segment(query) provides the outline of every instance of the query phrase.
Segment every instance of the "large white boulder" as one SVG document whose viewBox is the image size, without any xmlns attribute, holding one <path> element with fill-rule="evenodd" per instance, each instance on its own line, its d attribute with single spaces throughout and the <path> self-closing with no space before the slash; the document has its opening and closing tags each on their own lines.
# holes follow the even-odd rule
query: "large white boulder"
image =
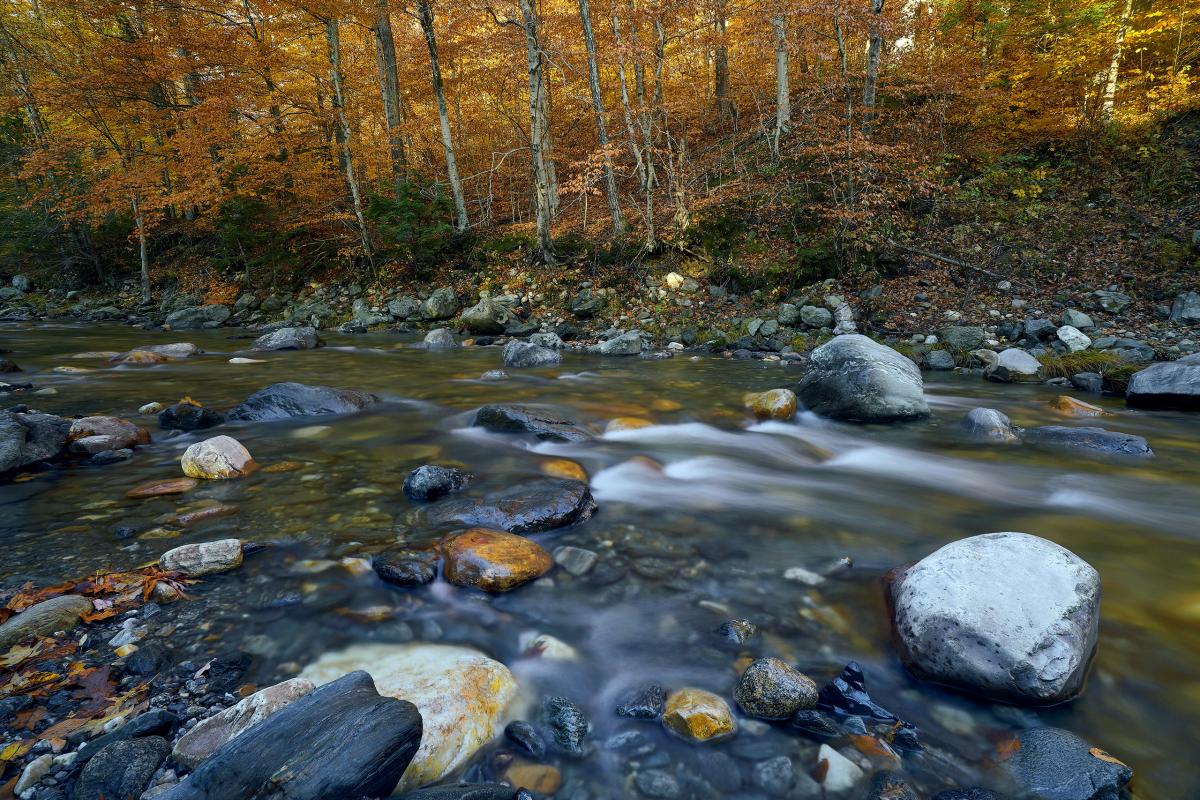
<svg viewBox="0 0 1200 800">
<path fill-rule="evenodd" d="M 896 351 L 859 334 L 846 334 L 838 337 L 815 349 L 811 355 L 809 370 L 800 382 L 797 394 L 806 408 L 822 416 L 858 422 L 881 422 L 921 418 L 929 414 L 920 371 L 912 361 Z"/>
</svg>

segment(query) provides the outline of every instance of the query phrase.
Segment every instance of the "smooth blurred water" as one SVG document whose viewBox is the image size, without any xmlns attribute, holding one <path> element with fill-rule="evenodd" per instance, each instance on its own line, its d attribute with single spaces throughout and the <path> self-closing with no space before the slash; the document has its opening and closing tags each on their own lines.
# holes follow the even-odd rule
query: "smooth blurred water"
<svg viewBox="0 0 1200 800">
<path fill-rule="evenodd" d="M 803 415 L 794 423 L 753 423 L 741 409 L 743 392 L 795 385 L 797 369 L 776 363 L 681 357 L 654 362 L 566 355 L 560 368 L 483 381 L 482 374 L 501 365 L 498 347 L 430 353 L 386 335 L 328 336 L 329 347 L 316 351 L 252 355 L 267 363 L 234 366 L 227 360 L 249 341 L 246 332 L 145 333 L 117 326 L 0 326 L 0 344 L 27 372 L 15 377 L 58 390 L 54 396 L 13 394 L 3 400 L 65 415 L 100 413 L 124 416 L 150 427 L 157 441 L 120 465 L 43 473 L 26 482 L 0 486 L 1 584 L 51 583 L 99 569 L 139 567 L 176 544 L 231 536 L 272 545 L 235 571 L 203 581 L 193 602 L 202 612 L 194 638 L 257 651 L 261 676 L 278 678 L 327 649 L 362 640 L 440 639 L 474 644 L 513 667 L 530 697 L 553 690 L 567 691 L 590 712 L 597 740 L 627 727 L 611 713 L 620 691 L 645 680 L 696 685 L 730 696 L 736 656 L 718 647 L 711 630 L 729 618 L 749 618 L 763 629 L 762 653 L 783 656 L 823 681 L 852 659 L 862 662 L 875 699 L 917 725 L 935 750 L 953 755 L 953 763 L 906 765 L 927 786 L 964 777 L 994 757 L 994 744 L 1005 732 L 1039 722 L 1070 728 L 1133 766 L 1138 797 L 1182 797 L 1197 786 L 1191 764 L 1200 717 L 1200 416 L 1132 410 L 1113 398 L 1098 401 L 1115 415 L 1098 424 L 1147 437 L 1158 456 L 1145 461 L 1092 459 L 1075 453 L 976 443 L 963 435 L 958 422 L 975 405 L 998 407 L 1020 425 L 1098 423 L 1062 417 L 1046 405 L 1062 389 L 987 384 L 975 376 L 926 373 L 933 420 L 897 426 L 850 426 Z M 1043 711 L 1016 710 L 952 694 L 910 679 L 894 654 L 882 591 L 882 574 L 958 538 L 991 531 L 1025 531 L 1071 548 L 1100 571 L 1104 588 L 1100 647 L 1085 695 L 1069 705 Z M 579 527 L 532 536 L 549 550 L 567 543 L 599 552 L 598 569 L 578 579 L 561 570 L 507 595 L 488 597 L 441 583 L 407 595 L 326 560 L 365 555 L 425 536 L 400 488 L 407 471 L 426 462 L 461 465 L 477 475 L 472 491 L 494 489 L 536 476 L 549 458 L 572 458 L 587 469 L 600 512 Z M 136 414 L 144 402 L 176 402 L 183 394 L 222 411 L 265 386 L 283 379 L 373 391 L 388 401 L 359 416 L 223 426 L 265 465 L 295 459 L 302 469 L 206 485 L 182 497 L 128 500 L 124 492 L 147 479 L 179 476 L 178 456 L 199 434 L 163 440 L 153 418 Z M 615 416 L 640 416 L 656 424 L 578 444 L 540 444 L 465 427 L 470 411 L 489 401 L 537 404 L 571 417 L 599 435 Z M 73 354 L 192 340 L 207 354 L 157 366 L 117 367 Z M 239 506 L 239 512 L 165 539 L 158 519 L 217 500 Z M 563 766 L 566 779 L 616 787 L 625 783 L 624 762 L 608 754 Z M 522 654 L 519 638 L 529 631 L 554 635 L 580 651 L 579 663 L 549 662 Z M 816 588 L 782 578 L 787 567 L 819 570 L 844 555 L 855 565 Z M 773 729 L 773 745 L 803 762 L 808 744 Z M 685 745 L 663 741 L 679 759 L 695 758 Z M 91 368 L 81 375 L 52 372 L 60 366 Z M 114 534 L 123 525 L 142 532 L 126 540 Z"/>
</svg>

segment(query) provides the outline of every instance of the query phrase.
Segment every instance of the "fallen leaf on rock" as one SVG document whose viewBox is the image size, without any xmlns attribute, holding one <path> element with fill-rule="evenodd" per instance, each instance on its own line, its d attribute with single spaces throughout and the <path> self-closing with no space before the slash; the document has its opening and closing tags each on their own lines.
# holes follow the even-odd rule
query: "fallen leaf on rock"
<svg viewBox="0 0 1200 800">
<path fill-rule="evenodd" d="M 1105 762 L 1127 767 L 1129 766 L 1126 764 L 1102 749 L 1097 747 L 1093 747 L 1089 749 L 1089 754 L 1096 758 Z"/>
<path fill-rule="evenodd" d="M 878 757 L 890 760 L 900 761 L 898 755 L 885 743 L 870 735 L 860 734 L 853 734 L 848 737 L 858 750 L 869 757 Z"/>
<path fill-rule="evenodd" d="M 1009 741 L 997 745 L 997 761 L 1002 762 L 1006 761 L 1013 757 L 1020 749 L 1021 745 L 1019 739 L 1014 738 Z"/>
</svg>

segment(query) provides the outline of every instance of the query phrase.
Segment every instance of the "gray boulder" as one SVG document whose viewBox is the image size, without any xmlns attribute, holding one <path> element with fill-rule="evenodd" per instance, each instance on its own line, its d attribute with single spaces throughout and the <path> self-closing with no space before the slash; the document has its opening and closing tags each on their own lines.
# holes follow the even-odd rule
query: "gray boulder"
<svg viewBox="0 0 1200 800">
<path fill-rule="evenodd" d="M 1200 293 L 1193 291 L 1182 293 L 1176 297 L 1171 308 L 1170 321 L 1178 324 L 1191 325 L 1200 324 Z"/>
<path fill-rule="evenodd" d="M 979 438 L 1005 442 L 1014 442 L 1019 440 L 1019 436 L 1009 417 L 996 409 L 982 407 L 974 409 L 967 414 L 963 421 L 963 427 L 972 435 Z"/>
<path fill-rule="evenodd" d="M 805 305 L 800 310 L 800 319 L 803 324 L 811 328 L 817 328 L 832 327 L 833 323 L 833 316 L 832 312 L 825 308 L 809 305 Z"/>
<path fill-rule="evenodd" d="M 973 326 L 946 326 L 938 331 L 938 337 L 945 346 L 953 350 L 968 351 L 983 348 L 987 338 L 985 330 L 981 327 Z"/>
<path fill-rule="evenodd" d="M 537 438 L 546 441 L 573 442 L 583 441 L 591 438 L 590 434 L 578 427 L 574 423 L 554 417 L 545 412 L 523 406 L 494 404 L 481 407 L 476 413 L 471 423 L 472 427 L 481 427 L 495 432 L 532 434 Z"/>
<path fill-rule="evenodd" d="M 1094 292 L 1093 295 L 1097 300 L 1100 306 L 1106 311 L 1117 314 L 1121 313 L 1131 304 L 1132 300 L 1129 295 L 1116 291 L 1100 290 Z"/>
<path fill-rule="evenodd" d="M 1126 398 L 1127 404 L 1134 407 L 1153 408 L 1172 408 L 1184 410 L 1200 410 L 1200 354 L 1193 354 L 1171 362 L 1156 363 L 1134 374 L 1128 384 Z"/>
<path fill-rule="evenodd" d="M 389 302 L 386 307 L 389 314 L 397 320 L 407 320 L 418 315 L 421 309 L 421 302 L 417 299 L 409 295 L 403 295 Z"/>
<path fill-rule="evenodd" d="M 589 352 L 607 356 L 622 356 L 639 355 L 644 347 L 642 331 L 628 331 L 620 334 L 589 348 Z"/>
<path fill-rule="evenodd" d="M 71 422 L 56 416 L 34 412 L 20 413 L 0 411 L 0 477 L 42 463 L 59 459 L 66 455 Z"/>
<path fill-rule="evenodd" d="M 949 350 L 938 349 L 927 352 L 924 358 L 924 366 L 930 370 L 937 371 L 947 371 L 952 370 L 957 366 L 954 357 Z"/>
<path fill-rule="evenodd" d="M 787 327 L 795 326 L 800 320 L 800 308 L 794 304 L 788 303 L 783 303 L 778 306 L 777 313 L 777 320 L 780 325 Z"/>
<path fill-rule="evenodd" d="M 578 319 L 590 319 L 604 310 L 606 303 L 603 297 L 592 295 L 590 289 L 585 289 L 573 298 L 569 305 L 571 311 Z"/>
<path fill-rule="evenodd" d="M 563 360 L 559 351 L 528 342 L 513 340 L 505 345 L 502 352 L 503 365 L 510 368 L 534 368 L 558 365 Z"/>
<path fill-rule="evenodd" d="M 0 626 L 0 652 L 5 652 L 13 645 L 28 637 L 42 637 L 50 635 L 57 631 L 69 630 L 77 624 L 82 614 L 94 610 L 91 601 L 80 595 L 69 594 L 55 597 L 39 602 L 10 618 Z"/>
<path fill-rule="evenodd" d="M 1048 706 L 1068 699 L 1080 691 L 1098 638 L 1100 585 L 1099 574 L 1078 556 L 1050 541 L 1024 533 L 1004 532 L 976 536 L 950 543 L 896 576 L 891 585 L 894 623 L 903 658 L 916 676 L 1005 702 Z"/>
<path fill-rule="evenodd" d="M 166 758 L 171 748 L 166 739 L 156 736 L 147 736 L 116 742 L 105 747 L 87 762 L 74 789 L 73 800 L 114 800 L 118 798 L 140 797 L 158 768 Z"/>
<path fill-rule="evenodd" d="M 1099 337 L 1093 343 L 1093 349 L 1116 355 L 1124 362 L 1134 364 L 1154 362 L 1156 355 L 1154 348 L 1144 342 L 1135 339 L 1111 337 Z"/>
<path fill-rule="evenodd" d="M 216 328 L 228 320 L 233 313 L 227 306 L 219 304 L 213 304 L 204 306 L 185 308 L 173 312 L 166 317 L 166 324 L 175 330 Z"/>
<path fill-rule="evenodd" d="M 1058 328 L 1056 332 L 1056 338 L 1071 353 L 1080 352 L 1089 348 L 1092 342 L 1090 338 L 1075 327 L 1067 325 Z"/>
<path fill-rule="evenodd" d="M 428 320 L 442 320 L 451 318 L 457 313 L 459 306 L 458 300 L 453 289 L 449 287 L 442 287 L 434 290 L 421 306 L 421 318 Z"/>
<path fill-rule="evenodd" d="M 30 289 L 31 283 L 29 278 L 21 273 L 13 277 L 11 281 L 11 286 L 19 292 L 28 292 Z"/>
<path fill-rule="evenodd" d="M 1016 782 L 1027 796 L 1045 800 L 1116 800 L 1133 775 L 1133 770 L 1117 759 L 1100 757 L 1097 753 L 1108 755 L 1069 731 L 1047 727 L 1023 730 L 1018 734 L 1015 746 L 1004 750 L 1013 754 L 1002 762 L 1003 768 Z"/>
<path fill-rule="evenodd" d="M 1075 309 L 1067 309 L 1062 316 L 1062 325 L 1067 326 L 1071 326 L 1080 330 L 1087 330 L 1095 327 L 1094 323 L 1090 316 L 1083 312 Z"/>
<path fill-rule="evenodd" d="M 1044 376 L 1043 368 L 1040 362 L 1028 353 L 1018 348 L 1008 348 L 997 355 L 996 359 L 984 369 L 984 378 L 997 382 L 1041 382 Z"/>
<path fill-rule="evenodd" d="M 1023 333 L 1026 338 L 1032 341 L 1048 341 L 1056 334 L 1056 327 L 1050 319 L 1040 318 L 1027 318 L 1023 324 Z"/>
<path fill-rule="evenodd" d="M 408 499 L 422 502 L 436 500 L 466 487 L 472 476 L 468 473 L 456 468 L 426 464 L 413 470 L 407 475 L 403 484 L 403 492 Z"/>
<path fill-rule="evenodd" d="M 423 343 L 427 349 L 434 350 L 445 350 L 454 349 L 459 346 L 452 332 L 447 328 L 437 328 L 428 332 L 423 339 Z"/>
<path fill-rule="evenodd" d="M 256 351 L 308 350 L 318 348 L 324 345 L 315 328 L 308 326 L 282 328 L 266 334 L 255 340 L 250 349 Z"/>
<path fill-rule="evenodd" d="M 800 382 L 797 394 L 808 409 L 822 416 L 857 422 L 881 422 L 922 418 L 930 414 L 924 395 L 920 371 L 913 362 L 894 350 L 859 334 L 847 334 L 826 343 L 811 353 L 809 370 Z"/>
<path fill-rule="evenodd" d="M 1088 372 L 1080 372 L 1071 376 L 1070 381 L 1072 386 L 1079 390 L 1098 394 L 1103 391 L 1103 376 L 1098 373 Z"/>
<path fill-rule="evenodd" d="M 1056 447 L 1066 447 L 1090 451 L 1106 455 L 1126 455 L 1144 457 L 1154 456 L 1154 452 L 1143 437 L 1112 431 L 1097 427 L 1042 426 L 1025 430 L 1024 437 L 1028 443 Z"/>
<path fill-rule="evenodd" d="M 581 481 L 566 479 L 537 479 L 490 493 L 478 498 L 448 499 L 427 507 L 421 519 L 424 524 L 446 528 L 481 527 L 513 533 L 527 533 L 555 529 L 586 520 L 595 512 L 596 506 L 587 484 Z"/>
<path fill-rule="evenodd" d="M 470 333 L 482 335 L 498 335 L 504 333 L 507 327 L 516 320 L 515 316 L 508 307 L 493 298 L 483 298 L 475 305 L 464 311 L 461 316 L 461 323 Z"/>
<path fill-rule="evenodd" d="M 546 348 L 557 350 L 563 349 L 566 345 L 560 336 L 554 332 L 546 332 L 542 333 L 534 333 L 529 338 L 530 343 Z"/>
<path fill-rule="evenodd" d="M 379 401 L 379 397 L 369 393 L 323 386 L 315 386 L 292 382 L 282 382 L 265 388 L 255 393 L 229 412 L 228 419 L 246 421 L 268 421 L 300 416 L 331 414 L 354 414 Z"/>
</svg>

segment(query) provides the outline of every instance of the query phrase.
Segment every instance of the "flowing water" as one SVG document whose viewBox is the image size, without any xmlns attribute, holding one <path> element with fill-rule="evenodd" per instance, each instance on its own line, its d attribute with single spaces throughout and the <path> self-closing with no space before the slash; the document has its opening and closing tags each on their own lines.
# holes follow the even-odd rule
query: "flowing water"
<svg viewBox="0 0 1200 800">
<path fill-rule="evenodd" d="M 32 480 L 0 486 L 3 588 L 57 582 L 98 569 L 139 567 L 175 545 L 232 536 L 269 545 L 232 572 L 203 580 L 177 633 L 180 657 L 242 649 L 255 653 L 255 678 L 279 679 L 324 651 L 357 641 L 435 640 L 470 644 L 511 665 L 528 697 L 565 691 L 589 712 L 597 742 L 636 725 L 611 713 L 622 690 L 645 681 L 698 686 L 730 696 L 737 653 L 722 649 L 712 630 L 728 619 L 748 618 L 763 631 L 758 651 L 790 660 L 821 683 L 857 659 L 875 700 L 919 727 L 928 753 L 907 759 L 904 768 L 928 790 L 987 777 L 986 768 L 1005 733 L 1039 723 L 1069 728 L 1133 766 L 1138 798 L 1173 798 L 1196 791 L 1194 754 L 1200 722 L 1200 458 L 1195 414 L 1128 411 L 1118 399 L 1099 401 L 1116 415 L 1103 424 L 1148 438 L 1158 457 L 1143 461 L 1096 460 L 1068 452 L 975 443 L 961 433 L 958 420 L 975 405 L 996 406 L 1020 425 L 1073 424 L 1046 406 L 1056 388 L 989 385 L 973 375 L 926 374 L 933 421 L 899 426 L 850 426 L 801 415 L 795 423 L 752 423 L 741 410 L 743 392 L 795 384 L 796 369 L 776 363 L 681 357 L 669 361 L 611 360 L 568 354 L 559 368 L 481 380 L 501 360 L 497 347 L 430 353 L 388 336 L 329 337 L 325 350 L 261 355 L 266 364 L 232 365 L 227 359 L 248 342 L 238 331 L 152 335 L 116 326 L 42 325 L 0 328 L 0 341 L 38 387 L 55 387 L 57 394 L 6 398 L 59 414 L 114 413 L 151 427 L 157 441 L 118 465 L 41 473 Z M 908 677 L 893 648 L 881 583 L 884 573 L 958 538 L 990 531 L 1024 531 L 1051 539 L 1079 554 L 1101 573 L 1104 592 L 1099 650 L 1084 695 L 1070 704 L 1046 710 L 1015 709 L 950 693 Z M 462 465 L 477 476 L 472 493 L 535 477 L 550 458 L 569 458 L 586 467 L 600 511 L 583 525 L 531 536 L 549 550 L 568 544 L 599 552 L 598 568 L 579 578 L 560 570 L 506 595 L 487 596 L 440 582 L 407 594 L 335 563 L 423 536 L 400 489 L 407 471 L 427 462 Z M 187 396 L 225 410 L 266 385 L 286 380 L 370 390 L 388 401 L 358 416 L 224 425 L 263 464 L 299 460 L 301 469 L 206 485 L 182 497 L 129 501 L 124 492 L 147 479 L 178 476 L 180 453 L 204 433 L 167 438 L 137 407 Z M 470 410 L 489 402 L 537 403 L 600 433 L 615 416 L 643 416 L 656 424 L 578 444 L 548 444 L 466 428 Z M 567 784 L 559 796 L 621 796 L 630 769 L 622 756 L 601 748 L 593 758 L 561 764 Z M 812 769 L 814 745 L 779 725 L 720 745 L 747 773 L 754 760 L 782 753 L 794 757 L 798 769 Z M 164 365 L 120 367 L 72 355 L 180 340 L 197 342 L 208 354 Z M 240 512 L 177 534 L 159 518 L 214 502 L 236 504 Z M 522 635 L 551 634 L 580 652 L 575 662 L 551 661 L 522 653 Z M 702 752 L 641 723 L 667 761 L 704 766 Z M 854 562 L 816 587 L 782 577 L 791 566 L 819 572 L 845 556 Z M 60 366 L 89 368 L 77 374 L 54 372 Z"/>
</svg>

